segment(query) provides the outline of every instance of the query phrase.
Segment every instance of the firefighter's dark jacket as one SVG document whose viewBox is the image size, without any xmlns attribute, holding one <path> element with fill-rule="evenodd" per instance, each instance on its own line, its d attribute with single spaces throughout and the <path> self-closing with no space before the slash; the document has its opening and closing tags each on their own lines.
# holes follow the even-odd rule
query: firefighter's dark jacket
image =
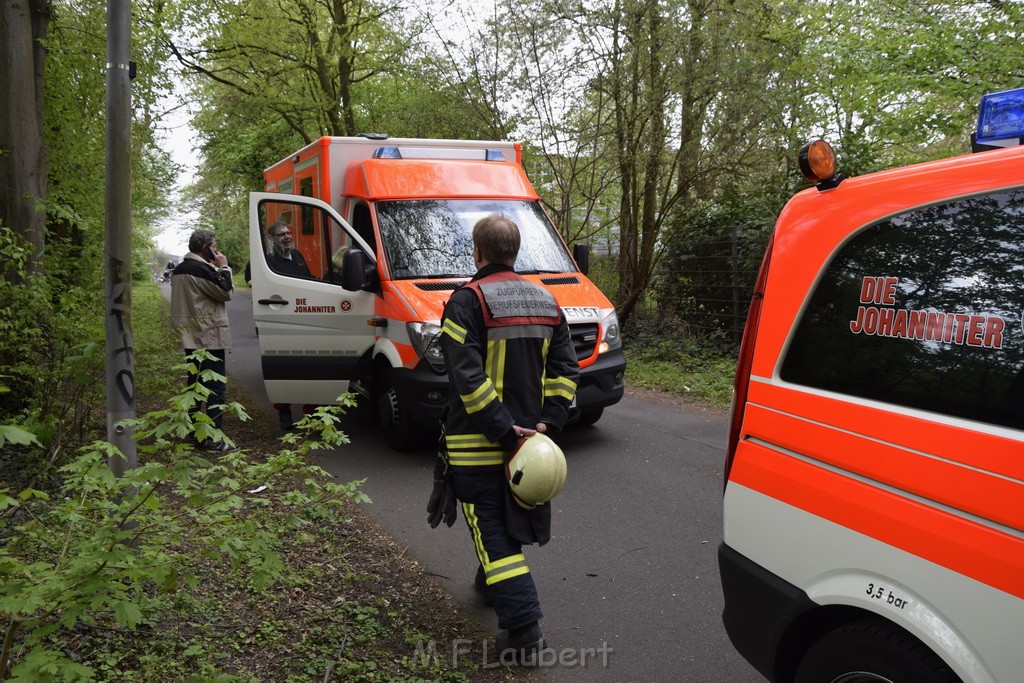
<svg viewBox="0 0 1024 683">
<path fill-rule="evenodd" d="M 481 269 L 470 282 L 454 292 L 445 308 L 442 324 L 441 344 L 454 388 L 445 428 L 445 441 L 451 465 L 455 467 L 503 465 L 508 452 L 518 443 L 513 424 L 532 429 L 540 422 L 548 424 L 554 433 L 560 430 L 568 417 L 579 374 L 578 362 L 565 319 L 555 299 L 546 289 L 519 276 L 508 266 L 492 264 Z"/>
</svg>

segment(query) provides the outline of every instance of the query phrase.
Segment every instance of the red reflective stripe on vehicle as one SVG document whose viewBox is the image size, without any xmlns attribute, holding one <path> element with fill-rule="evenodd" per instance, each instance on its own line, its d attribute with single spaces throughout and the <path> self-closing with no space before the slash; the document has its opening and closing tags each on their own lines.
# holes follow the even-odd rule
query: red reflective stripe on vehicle
<svg viewBox="0 0 1024 683">
<path fill-rule="evenodd" d="M 765 288 L 767 280 L 774 240 L 770 239 L 759 270 L 744 329 L 734 379 L 734 391 L 728 441 L 723 474 L 723 490 L 729 480 L 730 470 L 740 436 L 749 387 L 751 370 L 754 354 L 754 344 L 758 330 Z"/>
<path fill-rule="evenodd" d="M 888 443 L 767 409 L 748 402 L 745 425 L 748 436 L 769 435 L 763 438 L 772 445 L 795 452 L 864 477 L 1012 528 L 1024 530 L 1024 493 L 1024 483 L 933 457 Z"/>
<path fill-rule="evenodd" d="M 1024 598 L 1024 541 L 1011 535 L 837 473 L 749 441 L 740 443 L 729 482 L 741 485 L 956 572 L 1020 598 Z"/>
<path fill-rule="evenodd" d="M 773 385 L 765 382 L 753 381 L 749 389 L 748 401 L 860 434 L 1002 475 L 1024 482 L 1024 442 L 997 433 L 1001 428 L 980 425 L 969 430 L 962 426 L 947 424 L 947 420 L 939 417 L 934 421 L 910 414 L 908 409 L 897 406 L 869 406 L 855 400 L 842 400 L 828 397 L 796 387 Z"/>
</svg>

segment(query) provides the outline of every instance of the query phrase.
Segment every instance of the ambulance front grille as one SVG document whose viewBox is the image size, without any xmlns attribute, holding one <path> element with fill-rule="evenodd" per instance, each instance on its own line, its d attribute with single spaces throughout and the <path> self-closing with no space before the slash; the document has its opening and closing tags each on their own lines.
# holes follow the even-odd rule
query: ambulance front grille
<svg viewBox="0 0 1024 683">
<path fill-rule="evenodd" d="M 591 357 L 594 353 L 598 337 L 598 325 L 595 323 L 585 323 L 581 324 L 573 324 L 569 325 L 570 334 L 578 360 L 582 360 Z"/>
<path fill-rule="evenodd" d="M 574 276 L 565 276 L 561 277 L 556 277 L 542 278 L 542 283 L 548 285 L 562 285 L 579 284 L 580 281 L 578 277 Z"/>
<path fill-rule="evenodd" d="M 439 291 L 454 290 L 464 283 L 464 281 L 441 281 L 439 282 L 422 282 L 416 283 L 416 287 L 425 291 Z"/>
</svg>

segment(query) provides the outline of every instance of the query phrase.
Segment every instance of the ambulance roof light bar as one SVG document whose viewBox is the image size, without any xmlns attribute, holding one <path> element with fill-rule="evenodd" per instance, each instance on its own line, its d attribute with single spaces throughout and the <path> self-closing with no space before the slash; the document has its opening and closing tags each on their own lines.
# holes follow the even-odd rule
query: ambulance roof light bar
<svg viewBox="0 0 1024 683">
<path fill-rule="evenodd" d="M 429 148 L 410 146 L 387 145 L 379 147 L 372 153 L 372 158 L 377 159 L 445 159 L 491 161 L 506 161 L 504 155 L 500 149 L 474 148 Z"/>
<path fill-rule="evenodd" d="M 987 94 L 982 97 L 979 109 L 977 130 L 972 137 L 972 145 L 974 152 L 1019 145 L 1024 137 L 1024 88 Z"/>
</svg>

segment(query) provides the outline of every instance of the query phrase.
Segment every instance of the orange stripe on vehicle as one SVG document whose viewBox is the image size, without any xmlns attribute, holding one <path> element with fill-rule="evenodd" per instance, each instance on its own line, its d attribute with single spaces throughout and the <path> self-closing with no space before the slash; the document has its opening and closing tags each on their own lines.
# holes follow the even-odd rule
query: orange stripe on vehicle
<svg viewBox="0 0 1024 683">
<path fill-rule="evenodd" d="M 971 521 L 748 441 L 740 442 L 729 480 L 820 517 L 1018 597 L 1024 599 L 1024 540 Z"/>
<path fill-rule="evenodd" d="M 798 453 L 891 486 L 1019 530 L 1024 528 L 1024 483 L 917 453 L 898 446 L 770 410 L 760 406 L 748 404 L 745 419 L 745 428 L 749 436 L 759 437 L 773 445 Z"/>
<path fill-rule="evenodd" d="M 420 358 L 413 347 L 410 345 L 392 340 L 392 342 L 401 359 L 403 364 L 407 367 L 414 367 L 419 362 Z"/>
<path fill-rule="evenodd" d="M 906 410 L 896 406 L 889 406 L 884 410 L 856 402 L 830 398 L 791 386 L 781 386 L 755 381 L 750 383 L 748 399 L 751 403 L 771 406 L 780 411 L 793 414 L 895 444 L 1019 480 L 1024 482 L 1024 442 L 994 433 L 995 427 L 988 431 L 984 425 L 978 425 L 978 429 L 966 429 L 960 426 L 946 424 L 940 415 L 933 421 L 909 415 Z"/>
</svg>

